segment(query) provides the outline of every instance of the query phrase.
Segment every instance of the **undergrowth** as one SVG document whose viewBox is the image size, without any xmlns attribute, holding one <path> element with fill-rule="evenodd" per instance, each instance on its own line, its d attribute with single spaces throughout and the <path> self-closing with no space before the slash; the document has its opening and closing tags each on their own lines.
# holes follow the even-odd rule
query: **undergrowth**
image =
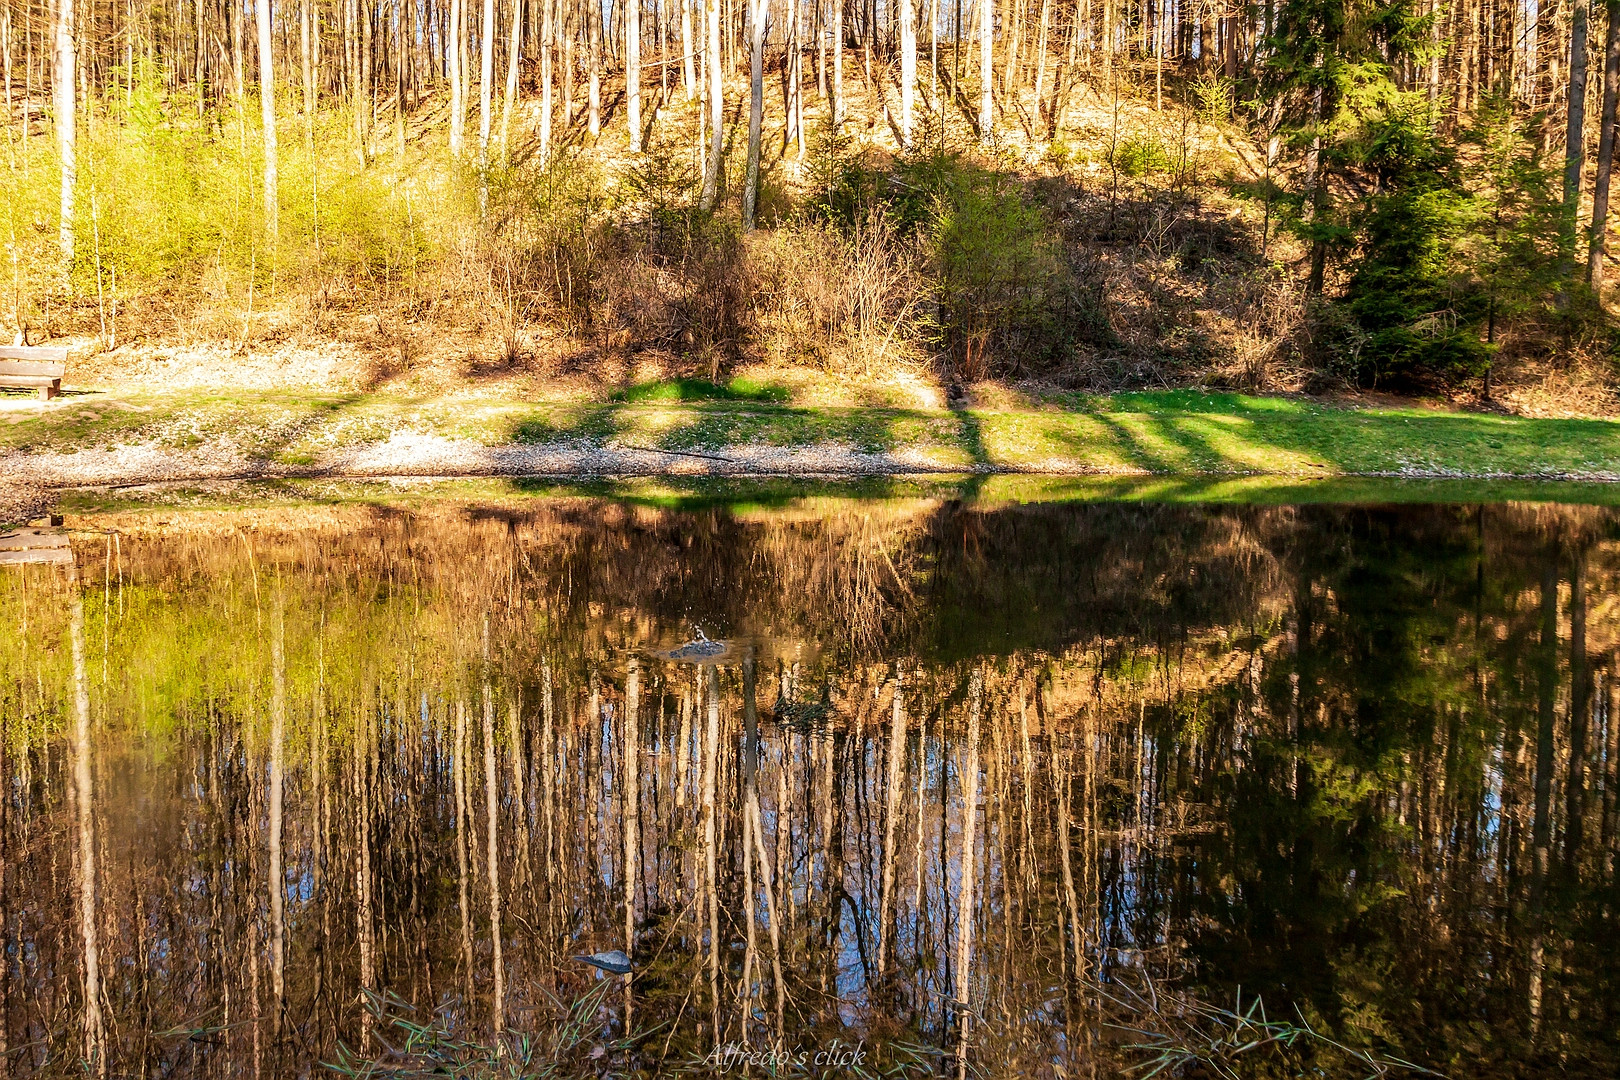
<svg viewBox="0 0 1620 1080">
<path fill-rule="evenodd" d="M 92 351 L 134 342 L 187 346 L 221 343 L 235 354 L 348 335 L 374 354 L 372 384 L 448 356 L 471 373 L 599 374 L 614 359 L 620 386 L 635 363 L 724 389 L 735 367 L 758 360 L 868 378 L 907 368 L 956 384 L 1006 378 L 1089 392 L 1193 385 L 1254 391 L 1379 388 L 1514 395 L 1514 381 L 1532 381 L 1592 410 L 1614 401 L 1614 341 L 1594 305 L 1553 310 L 1536 251 L 1508 235 L 1481 249 L 1467 229 L 1513 178 L 1526 221 L 1544 211 L 1515 132 L 1481 128 L 1482 163 L 1452 170 L 1492 191 L 1458 210 L 1452 193 L 1386 201 L 1369 214 L 1372 246 L 1337 267 L 1326 298 L 1307 297 L 1300 279 L 1302 206 L 1270 179 L 1223 181 L 1207 135 L 1235 111 L 1231 87 L 1215 79 L 1191 84 L 1166 114 L 1113 104 L 1108 126 L 1084 119 L 1030 158 L 950 138 L 901 154 L 852 128 L 813 127 L 803 161 L 784 148 L 764 168 L 759 230 L 745 235 L 738 224 L 741 148 L 730 147 L 717 204 L 704 207 L 692 143 L 678 119 L 662 122 L 643 154 L 621 159 L 610 146 L 556 145 L 544 160 L 527 136 L 494 151 L 484 172 L 450 154 L 426 107 L 407 131 L 379 129 L 367 141 L 343 107 L 305 115 L 290 98 L 281 106 L 279 230 L 271 237 L 264 222 L 259 109 L 249 99 L 202 103 L 144 62 L 90 106 L 82 126 L 75 259 L 62 266 L 55 229 L 57 171 L 49 129 L 13 130 L 0 183 L 0 232 L 11 258 L 0 319 L 18 339 L 92 338 Z"/>
</svg>

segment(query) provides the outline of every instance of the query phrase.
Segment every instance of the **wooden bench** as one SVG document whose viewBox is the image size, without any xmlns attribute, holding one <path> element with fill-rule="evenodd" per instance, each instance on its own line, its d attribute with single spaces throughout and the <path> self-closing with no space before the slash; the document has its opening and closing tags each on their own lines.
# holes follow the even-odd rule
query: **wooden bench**
<svg viewBox="0 0 1620 1080">
<path fill-rule="evenodd" d="M 69 350 L 65 347 L 0 346 L 0 387 L 21 387 L 38 388 L 41 398 L 47 401 L 59 394 Z"/>
</svg>

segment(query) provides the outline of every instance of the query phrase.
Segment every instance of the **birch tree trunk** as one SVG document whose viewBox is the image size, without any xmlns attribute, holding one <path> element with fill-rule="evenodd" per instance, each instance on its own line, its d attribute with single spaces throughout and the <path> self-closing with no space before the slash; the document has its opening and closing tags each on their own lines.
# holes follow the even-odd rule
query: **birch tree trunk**
<svg viewBox="0 0 1620 1080">
<path fill-rule="evenodd" d="M 272 676 L 269 781 L 269 865 L 268 878 L 271 927 L 271 975 L 274 1003 L 273 1032 L 279 1037 L 285 1004 L 285 939 L 283 845 L 283 799 L 284 777 L 283 761 L 286 717 L 286 689 L 284 643 L 284 616 L 278 599 L 271 639 Z"/>
<path fill-rule="evenodd" d="M 705 866 L 705 893 L 709 933 L 709 971 L 711 1006 L 711 1026 L 716 1046 L 721 1045 L 718 1030 L 719 995 L 719 977 L 718 872 L 716 854 L 717 809 L 716 804 L 717 770 L 719 746 L 718 681 L 715 667 L 711 664 L 703 667 L 707 703 L 707 723 L 703 746 L 702 775 L 703 844 Z M 710 40 L 711 47 L 718 44 L 718 0 L 706 0 L 710 24 L 714 32 Z M 717 52 L 710 52 L 704 65 L 718 77 Z"/>
<path fill-rule="evenodd" d="M 833 69 L 832 90 L 832 123 L 835 130 L 841 126 L 844 120 L 845 102 L 843 88 L 844 48 L 843 30 L 844 24 L 844 0 L 831 0 L 832 65 Z"/>
<path fill-rule="evenodd" d="M 914 0 L 898 0 L 899 10 L 901 116 L 900 120 L 901 138 L 904 147 L 909 148 L 912 144 L 913 118 L 916 75 L 916 41 Z"/>
<path fill-rule="evenodd" d="M 904 679 L 897 668 L 894 683 L 886 788 L 885 828 L 876 969 L 879 980 L 887 977 L 888 946 L 896 931 L 891 929 L 896 858 L 895 848 L 900 801 L 904 779 L 907 719 L 904 704 Z M 903 11 L 909 9 L 911 0 L 903 0 Z"/>
<path fill-rule="evenodd" d="M 464 9 L 466 0 L 450 0 L 450 41 L 448 45 L 448 58 L 450 89 L 449 145 L 453 155 L 460 155 L 464 148 L 464 133 L 465 73 L 463 69 L 464 39 Z"/>
<path fill-rule="evenodd" d="M 105 1033 L 101 1002 L 97 908 L 96 836 L 94 822 L 94 794 L 92 770 L 91 721 L 83 606 L 76 564 L 70 568 L 68 585 L 71 591 L 70 632 L 74 679 L 74 720 L 72 753 L 74 784 L 74 810 L 77 826 L 76 881 L 83 963 L 83 1056 L 97 1077 L 106 1077 Z M 61 7 L 71 12 L 71 0 L 59 0 Z M 62 55 L 60 35 L 58 39 L 58 63 Z M 71 39 L 67 47 L 69 58 L 72 53 Z M 73 91 L 69 78 L 69 100 Z M 71 14 L 66 23 L 71 29 Z M 63 30 L 59 21 L 58 34 Z"/>
<path fill-rule="evenodd" d="M 589 0 L 586 12 L 588 39 L 589 82 L 588 89 L 588 131 L 594 141 L 600 133 L 601 75 L 601 15 L 599 0 Z"/>
<path fill-rule="evenodd" d="M 683 88 L 687 100 L 691 100 L 696 92 L 696 79 L 694 65 L 694 46 L 692 22 L 692 8 L 693 0 L 677 0 L 681 9 L 681 26 L 682 68 Z"/>
<path fill-rule="evenodd" d="M 314 30 L 311 0 L 302 0 L 300 12 L 300 53 L 301 69 L 306 116 L 313 117 L 317 103 L 317 92 L 312 52 L 311 37 Z"/>
<path fill-rule="evenodd" d="M 522 53 L 522 17 L 524 9 L 522 0 L 511 0 L 512 11 L 508 43 L 507 65 L 500 134 L 500 141 L 503 155 L 509 154 L 510 138 L 510 121 L 516 102 Z"/>
<path fill-rule="evenodd" d="M 542 11 L 540 54 L 541 64 L 541 111 L 539 131 L 541 165 L 547 164 L 552 136 L 554 101 L 553 95 L 555 38 L 556 34 L 556 0 L 540 0 Z"/>
<path fill-rule="evenodd" d="M 491 1005 L 492 1038 L 498 1041 L 504 1029 L 504 968 L 502 944 L 502 925 L 498 830 L 499 799 L 497 785 L 497 766 L 494 739 L 494 701 L 487 678 L 483 690 L 482 737 L 486 796 L 487 858 L 489 881 L 493 976 L 493 991 Z M 489 41 L 487 30 L 494 25 L 492 0 L 486 0 L 486 49 Z"/>
<path fill-rule="evenodd" d="M 750 68 L 750 106 L 747 151 L 747 172 L 743 198 L 742 223 L 744 231 L 751 231 L 754 227 L 758 193 L 763 112 L 763 55 L 769 0 L 749 0 L 751 49 Z"/>
<path fill-rule="evenodd" d="M 473 956 L 470 921 L 470 903 L 468 877 L 469 822 L 466 780 L 467 727 L 465 701 L 458 700 L 455 707 L 454 749 L 452 766 L 455 807 L 455 844 L 458 879 L 458 910 L 460 918 L 460 940 L 464 999 L 471 1005 Z"/>
<path fill-rule="evenodd" d="M 969 1037 L 972 943 L 975 906 L 976 871 L 976 837 L 979 778 L 979 739 L 983 692 L 983 671 L 976 668 L 970 677 L 969 692 L 969 721 L 962 769 L 963 801 L 960 857 L 960 886 L 958 900 L 958 932 L 954 995 L 960 1009 L 957 1018 L 959 1033 L 957 1056 L 958 1078 L 964 1080 L 967 1075 Z M 989 11 L 991 0 L 980 0 L 982 11 Z M 981 22 L 981 29 L 988 31 L 988 22 Z"/>
<path fill-rule="evenodd" d="M 624 23 L 626 76 L 627 118 L 631 151 L 637 153 L 642 150 L 641 123 L 641 86 L 640 82 L 641 44 L 641 0 L 619 0 L 624 3 L 625 19 Z"/>
<path fill-rule="evenodd" d="M 626 702 L 621 740 L 623 744 L 623 776 L 621 781 L 624 803 L 623 829 L 624 853 L 624 908 L 625 920 L 624 951 L 634 957 L 636 940 L 635 895 L 637 884 L 640 840 L 639 803 L 640 786 L 639 773 L 639 700 L 640 674 L 638 661 L 631 657 L 626 683 Z"/>
<path fill-rule="evenodd" d="M 64 279 L 69 280 L 74 254 L 74 213 L 76 126 L 75 73 L 77 68 L 74 35 L 74 0 L 56 0 L 56 14 L 52 87 L 54 114 L 60 162 L 60 206 L 59 239 Z"/>
<path fill-rule="evenodd" d="M 492 86 L 494 71 L 494 29 L 496 22 L 494 0 L 484 0 L 480 34 L 481 41 L 479 158 L 481 168 L 488 165 L 488 150 L 492 127 Z"/>
<path fill-rule="evenodd" d="M 271 0 L 255 0 L 257 31 L 264 160 L 263 176 L 266 231 L 272 243 L 276 240 L 278 229 L 278 191 L 273 44 L 271 32 Z"/>
<path fill-rule="evenodd" d="M 993 111 L 993 36 L 994 0 L 978 0 L 979 20 L 981 92 L 979 123 L 981 142 L 988 144 L 993 137 L 994 120 Z"/>
<path fill-rule="evenodd" d="M 710 139 L 709 151 L 706 157 L 700 201 L 704 209 L 712 209 L 718 194 L 723 148 L 723 89 L 721 65 L 721 45 L 720 0 L 705 0 L 706 42 L 704 64 L 707 85 L 706 99 Z"/>
</svg>

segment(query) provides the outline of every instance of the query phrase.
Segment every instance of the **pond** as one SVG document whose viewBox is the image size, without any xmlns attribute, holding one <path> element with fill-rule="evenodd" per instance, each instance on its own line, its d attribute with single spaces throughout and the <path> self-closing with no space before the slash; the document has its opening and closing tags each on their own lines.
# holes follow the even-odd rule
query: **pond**
<svg viewBox="0 0 1620 1080">
<path fill-rule="evenodd" d="M 1616 909 L 1620 901 L 1620 510 L 1553 503 L 1263 505 L 1141 502 L 1017 503 L 943 497 L 789 498 L 748 505 L 509 493 L 475 498 L 273 502 L 233 508 L 107 510 L 71 518 L 73 562 L 0 567 L 0 1076 L 317 1076 L 400 1068 L 394 1075 L 807 1075 L 1051 1077 L 1290 1075 L 1615 1076 L 1620 1067 Z M 576 958 L 617 950 L 630 959 L 624 976 Z"/>
</svg>

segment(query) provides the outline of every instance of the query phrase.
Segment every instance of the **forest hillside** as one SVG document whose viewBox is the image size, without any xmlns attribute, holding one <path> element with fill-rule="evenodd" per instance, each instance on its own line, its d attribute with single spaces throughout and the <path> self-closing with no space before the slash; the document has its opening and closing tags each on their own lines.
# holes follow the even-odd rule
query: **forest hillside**
<svg viewBox="0 0 1620 1080">
<path fill-rule="evenodd" d="M 1608 205 L 1620 68 L 1620 2 L 1065 0 L 488 0 L 8 1 L 2 18 L 8 131 L 0 219 L 10 267 L 0 331 L 22 342 L 73 344 L 72 383 L 98 385 L 444 389 L 474 381 L 521 395 L 602 397 L 652 379 L 750 380 L 807 401 L 943 403 L 1003 386 L 1036 393 L 1185 387 L 1321 394 L 1394 393 L 1543 414 L 1609 415 L 1616 404 L 1615 336 L 1607 305 Z"/>
</svg>

